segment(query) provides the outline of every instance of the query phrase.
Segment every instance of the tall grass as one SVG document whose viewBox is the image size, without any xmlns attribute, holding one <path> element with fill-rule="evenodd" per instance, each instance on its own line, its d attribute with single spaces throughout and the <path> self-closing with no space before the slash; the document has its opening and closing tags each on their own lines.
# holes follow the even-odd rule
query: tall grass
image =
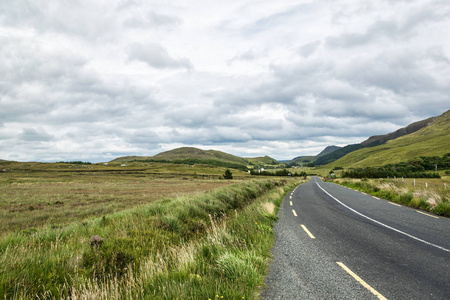
<svg viewBox="0 0 450 300">
<path fill-rule="evenodd" d="M 442 182 L 444 180 L 436 180 L 427 188 L 424 183 L 413 187 L 411 182 L 404 182 L 399 180 L 373 179 L 368 180 L 366 179 L 361 180 L 359 179 L 344 179 L 334 181 L 340 184 L 355 189 L 395 202 L 414 208 L 421 209 L 438 215 L 450 217 L 450 188 L 445 188 Z"/>
<path fill-rule="evenodd" d="M 0 240 L 0 298 L 16 299 L 29 298 L 52 299 L 56 298 L 79 299 L 205 299 L 219 297 L 230 299 L 254 298 L 266 272 L 273 239 L 272 226 L 276 220 L 277 209 L 285 192 L 293 186 L 293 181 L 283 187 L 267 180 L 243 183 L 206 193 L 162 200 L 130 210 L 83 221 L 60 227 L 47 227 L 42 229 L 9 234 Z"/>
</svg>

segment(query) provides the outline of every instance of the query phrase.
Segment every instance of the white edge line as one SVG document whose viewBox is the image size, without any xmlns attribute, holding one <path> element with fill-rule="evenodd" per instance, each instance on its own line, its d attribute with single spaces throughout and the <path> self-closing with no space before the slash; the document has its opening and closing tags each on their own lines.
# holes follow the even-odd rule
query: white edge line
<svg viewBox="0 0 450 300">
<path fill-rule="evenodd" d="M 369 217 L 359 212 L 343 203 L 328 192 L 324 189 L 316 182 L 316 183 L 320 189 L 321 189 L 328 195 L 336 201 L 348 209 L 361 216 L 369 220 L 382 226 L 387 228 L 404 235 L 421 242 L 445 251 L 450 252 L 450 250 L 432 243 L 426 241 L 407 233 L 390 226 Z"/>
</svg>

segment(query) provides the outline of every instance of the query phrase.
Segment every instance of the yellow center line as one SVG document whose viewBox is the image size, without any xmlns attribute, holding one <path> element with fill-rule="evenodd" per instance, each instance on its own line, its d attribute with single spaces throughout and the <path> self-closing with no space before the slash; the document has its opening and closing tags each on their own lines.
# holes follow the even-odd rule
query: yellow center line
<svg viewBox="0 0 450 300">
<path fill-rule="evenodd" d="M 415 211 L 417 212 L 430 217 L 434 218 L 439 219 L 439 217 L 428 214 L 420 211 Z"/>
<path fill-rule="evenodd" d="M 350 275 L 356 280 L 373 294 L 382 300 L 387 300 L 386 298 L 368 284 L 341 262 L 338 262 L 336 263 L 340 266 Z"/>
<path fill-rule="evenodd" d="M 389 204 L 401 207 L 401 205 L 395 203 L 389 202 L 388 201 Z"/>
<path fill-rule="evenodd" d="M 292 211 L 295 217 L 296 216 L 297 218 L 297 214 L 295 210 L 292 210 Z"/>
<path fill-rule="evenodd" d="M 305 225 L 301 224 L 301 226 L 304 230 L 309 236 L 311 239 L 315 239 L 315 236 L 311 234 L 311 232 L 307 229 Z"/>
</svg>

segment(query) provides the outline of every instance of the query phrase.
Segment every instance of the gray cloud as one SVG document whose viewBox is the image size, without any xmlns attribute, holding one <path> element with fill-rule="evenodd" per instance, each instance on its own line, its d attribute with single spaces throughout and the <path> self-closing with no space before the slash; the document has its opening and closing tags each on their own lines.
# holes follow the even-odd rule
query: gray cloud
<svg viewBox="0 0 450 300">
<path fill-rule="evenodd" d="M 299 50 L 302 56 L 307 57 L 311 56 L 312 54 L 316 52 L 321 43 L 320 41 L 317 41 L 309 43 L 301 46 Z"/>
<path fill-rule="evenodd" d="M 32 142 L 48 142 L 52 140 L 53 138 L 52 136 L 48 134 L 45 130 L 41 129 L 37 130 L 36 128 L 24 128 L 20 134 L 19 137 L 20 140 Z"/>
<path fill-rule="evenodd" d="M 158 69 L 171 68 L 180 68 L 191 69 L 192 65 L 190 61 L 186 58 L 174 58 L 170 56 L 165 48 L 159 44 L 155 43 L 139 44 L 141 43 L 133 43 L 130 47 L 128 54 L 130 60 L 136 60 L 141 61 L 146 63 L 150 66 Z"/>
<path fill-rule="evenodd" d="M 180 25 L 181 21 L 178 17 L 169 15 L 161 14 L 153 12 L 150 12 L 148 15 L 142 18 L 136 17 L 130 17 L 124 21 L 124 25 L 127 26 L 141 28 L 167 27 L 172 27 L 178 25 Z"/>
</svg>

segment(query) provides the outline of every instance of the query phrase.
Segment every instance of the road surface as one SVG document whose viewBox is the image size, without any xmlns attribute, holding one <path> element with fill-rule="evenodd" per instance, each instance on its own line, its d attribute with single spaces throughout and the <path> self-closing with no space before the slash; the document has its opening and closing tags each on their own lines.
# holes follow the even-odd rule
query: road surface
<svg viewBox="0 0 450 300">
<path fill-rule="evenodd" d="M 309 182 L 299 186 L 285 197 L 278 215 L 279 219 L 274 228 L 276 237 L 273 252 L 274 258 L 269 267 L 269 274 L 266 280 L 267 289 L 262 294 L 262 299 L 450 299 L 450 219 L 423 213 L 417 210 L 402 206 L 331 183 L 322 182 L 319 178 L 313 177 Z"/>
</svg>

